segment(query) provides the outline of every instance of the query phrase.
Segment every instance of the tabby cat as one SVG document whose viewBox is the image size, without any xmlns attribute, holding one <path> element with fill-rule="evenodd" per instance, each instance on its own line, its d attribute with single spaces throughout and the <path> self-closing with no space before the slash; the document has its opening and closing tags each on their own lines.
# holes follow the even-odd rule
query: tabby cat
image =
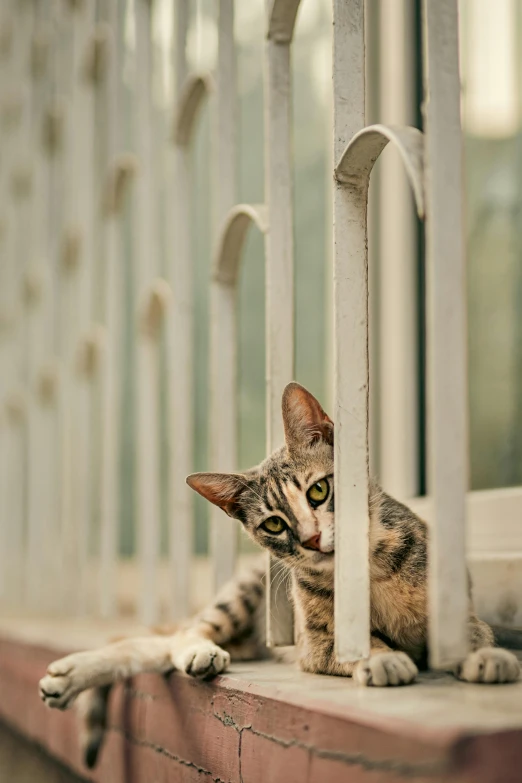
<svg viewBox="0 0 522 783">
<path fill-rule="evenodd" d="M 371 656 L 354 664 L 337 662 L 334 655 L 334 595 L 333 580 L 334 546 L 333 424 L 313 395 L 295 382 L 284 390 L 282 405 L 286 444 L 255 468 L 238 474 L 202 473 L 187 477 L 188 485 L 240 522 L 251 538 L 289 568 L 296 623 L 296 649 L 300 667 L 308 672 L 352 677 L 357 684 L 368 686 L 395 686 L 413 682 L 426 657 L 427 617 L 426 575 L 428 530 L 425 523 L 373 483 L 370 492 L 371 594 Z M 267 654 L 264 639 L 265 574 L 262 565 L 225 587 L 215 602 L 173 634 L 124 640 L 95 651 L 79 652 L 52 663 L 40 684 L 40 697 L 51 707 L 66 708 L 81 694 L 80 705 L 85 721 L 84 748 L 87 765 L 94 765 L 103 737 L 107 697 L 111 684 L 143 672 L 165 672 L 175 669 L 197 678 L 210 678 L 224 671 L 232 660 L 258 658 Z M 492 629 L 475 615 L 470 596 L 469 611 L 469 634 L 471 651 L 455 671 L 456 676 L 469 682 L 511 682 L 519 677 L 519 662 L 513 653 L 496 647 Z"/>
</svg>

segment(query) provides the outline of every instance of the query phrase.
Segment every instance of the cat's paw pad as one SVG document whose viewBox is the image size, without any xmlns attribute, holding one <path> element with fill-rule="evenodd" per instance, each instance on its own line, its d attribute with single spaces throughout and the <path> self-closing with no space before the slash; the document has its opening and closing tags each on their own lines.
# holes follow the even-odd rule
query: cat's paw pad
<svg viewBox="0 0 522 783">
<path fill-rule="evenodd" d="M 183 653 L 177 667 L 190 676 L 201 679 L 209 679 L 223 672 L 228 666 L 230 662 L 230 657 L 229 653 L 211 642 L 201 642 L 188 647 Z"/>
<path fill-rule="evenodd" d="M 353 679 L 359 685 L 376 687 L 397 686 L 412 683 L 418 674 L 418 669 L 409 656 L 403 652 L 384 652 L 372 655 L 370 658 L 358 661 L 353 670 Z"/>
<path fill-rule="evenodd" d="M 47 670 L 47 674 L 39 681 L 39 692 L 41 698 L 47 706 L 64 710 L 70 707 L 77 696 L 86 687 L 84 674 L 89 669 L 90 659 L 90 653 L 80 653 L 70 655 L 51 663 Z"/>
<path fill-rule="evenodd" d="M 474 683 L 507 683 L 516 681 L 520 674 L 520 663 L 514 654 L 510 651 L 498 648 L 486 647 L 470 653 L 457 668 L 456 675 L 461 680 Z"/>
<path fill-rule="evenodd" d="M 62 665 L 66 658 L 56 662 L 49 667 L 47 673 L 39 682 L 39 691 L 41 699 L 47 706 L 64 710 L 68 708 L 72 703 L 77 694 L 73 687 L 73 679 L 70 675 L 70 669 L 66 665 Z"/>
</svg>

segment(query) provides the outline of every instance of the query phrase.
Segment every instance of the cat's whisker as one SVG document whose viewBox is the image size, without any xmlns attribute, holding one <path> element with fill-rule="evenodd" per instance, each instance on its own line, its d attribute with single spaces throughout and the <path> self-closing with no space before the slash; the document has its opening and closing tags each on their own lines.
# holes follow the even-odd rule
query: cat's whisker
<svg viewBox="0 0 522 783">
<path fill-rule="evenodd" d="M 279 590 L 284 583 L 286 588 L 288 592 L 289 583 L 291 578 L 291 574 L 290 570 L 286 569 L 281 571 L 281 574 L 277 585 L 275 589 L 275 593 L 274 602 L 276 609 L 277 607 L 277 601 Z"/>
<path fill-rule="evenodd" d="M 277 600 L 278 590 L 282 580 L 284 577 L 284 571 L 281 570 L 276 573 L 271 583 L 271 587 L 274 592 L 274 605 L 277 610 Z"/>
</svg>

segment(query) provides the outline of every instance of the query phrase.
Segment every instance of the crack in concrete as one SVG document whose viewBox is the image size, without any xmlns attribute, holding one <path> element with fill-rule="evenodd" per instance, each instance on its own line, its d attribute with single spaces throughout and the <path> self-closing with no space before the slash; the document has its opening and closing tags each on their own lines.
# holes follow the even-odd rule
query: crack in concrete
<svg viewBox="0 0 522 783">
<path fill-rule="evenodd" d="M 241 756 L 242 736 L 245 731 L 274 743 L 286 749 L 295 747 L 303 750 L 309 754 L 310 758 L 315 757 L 339 762 L 351 766 L 358 766 L 367 771 L 373 771 L 388 772 L 400 775 L 404 778 L 416 779 L 420 776 L 436 778 L 449 771 L 451 766 L 449 761 L 420 762 L 416 763 L 402 761 L 394 759 L 373 759 L 360 753 L 349 754 L 342 751 L 323 749 L 297 739 L 288 740 L 254 729 L 250 723 L 243 726 L 238 725 L 232 716 L 224 712 L 220 714 L 214 709 L 214 702 L 212 698 L 211 704 L 214 717 L 227 727 L 233 728 L 239 735 L 240 741 L 239 776 L 242 783 Z"/>
<path fill-rule="evenodd" d="M 239 779 L 240 783 L 244 783 L 242 773 L 242 736 L 243 738 L 242 732 L 239 732 L 238 756 L 239 766 Z"/>
<path fill-rule="evenodd" d="M 232 783 L 230 780 L 226 781 L 219 777 L 214 777 L 211 771 L 204 768 L 192 762 L 178 756 L 167 749 L 146 740 L 141 740 L 135 737 L 130 733 L 118 727 L 111 727 L 111 730 L 119 733 L 130 743 L 138 747 L 144 747 L 164 756 L 173 761 L 185 767 L 194 769 L 200 773 L 206 775 L 215 783 Z"/>
<path fill-rule="evenodd" d="M 319 748 L 312 744 L 296 739 L 288 740 L 256 729 L 250 724 L 239 725 L 225 710 L 217 711 L 212 697 L 211 706 L 213 716 L 227 728 L 232 728 L 239 735 L 238 758 L 238 775 L 239 783 L 244 783 L 242 765 L 242 743 L 244 731 L 287 749 L 292 748 L 300 749 L 309 754 L 309 770 L 312 758 L 331 760 L 350 766 L 356 766 L 368 771 L 387 772 L 414 780 L 420 776 L 436 778 L 451 770 L 451 761 L 447 760 L 414 763 L 393 759 L 373 759 L 361 753 L 347 753 L 342 751 Z M 167 757 L 178 764 L 194 769 L 208 777 L 215 783 L 232 783 L 213 776 L 212 772 L 180 757 L 163 747 L 147 741 L 138 739 L 131 734 L 113 725 L 110 729 L 118 732 L 134 745 L 148 748 Z M 134 690 L 132 695 L 142 698 L 151 695 Z"/>
</svg>

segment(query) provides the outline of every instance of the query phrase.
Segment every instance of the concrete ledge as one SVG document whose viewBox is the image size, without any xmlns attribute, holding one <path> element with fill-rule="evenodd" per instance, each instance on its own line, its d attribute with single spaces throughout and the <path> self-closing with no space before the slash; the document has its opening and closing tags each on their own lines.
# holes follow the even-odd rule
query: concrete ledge
<svg viewBox="0 0 522 783">
<path fill-rule="evenodd" d="M 48 711 L 37 697 L 37 682 L 49 662 L 64 652 L 37 644 L 5 637 L 0 639 L 0 718 L 39 745 L 84 778 L 102 783 L 179 783 L 211 781 L 233 783 L 398 783 L 402 781 L 444 781 L 451 783 L 520 783 L 522 772 L 522 686 L 468 686 L 479 719 L 467 721 L 457 705 L 469 699 L 464 685 L 450 685 L 440 676 L 412 687 L 378 692 L 354 688 L 349 681 L 293 673 L 291 669 L 274 663 L 236 666 L 232 673 L 205 685 L 175 674 L 168 678 L 146 675 L 114 690 L 110 711 L 110 728 L 98 769 L 91 775 L 83 767 L 79 753 L 75 712 Z M 497 714 L 488 729 L 488 703 L 497 705 Z M 487 701 L 476 701 L 476 687 Z"/>
</svg>

